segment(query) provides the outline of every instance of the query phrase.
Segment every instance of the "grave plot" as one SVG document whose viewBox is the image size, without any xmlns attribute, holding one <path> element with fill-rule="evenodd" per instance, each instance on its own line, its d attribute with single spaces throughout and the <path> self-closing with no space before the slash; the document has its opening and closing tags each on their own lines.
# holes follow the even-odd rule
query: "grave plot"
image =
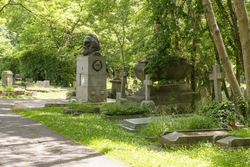
<svg viewBox="0 0 250 167">
<path fill-rule="evenodd" d="M 183 117 L 187 117 L 193 115 L 191 114 L 179 114 L 181 115 L 176 115 L 160 116 L 146 117 L 142 118 L 138 118 L 124 119 L 122 122 L 122 124 L 119 124 L 117 125 L 127 130 L 132 131 L 136 131 L 141 127 L 152 122 L 152 120 L 162 119 L 166 119 L 166 121 L 167 121 L 172 118 Z"/>
<path fill-rule="evenodd" d="M 199 143 L 197 142 L 208 141 L 213 142 L 214 138 L 223 137 L 227 136 L 228 135 L 228 131 L 225 129 L 206 129 L 204 130 L 196 130 L 178 131 L 173 131 L 165 132 L 159 139 L 159 143 L 160 141 L 161 145 L 169 147 L 174 147 L 189 146 L 195 144 Z"/>
<path fill-rule="evenodd" d="M 124 119 L 122 123 L 123 124 L 119 124 L 116 126 L 119 126 L 127 130 L 132 131 L 137 131 L 140 127 L 149 123 L 152 121 L 151 117 L 146 117 L 148 118 L 140 118 L 128 119 Z"/>
<path fill-rule="evenodd" d="M 236 148 L 241 147 L 246 148 L 250 148 L 250 138 L 244 138 L 233 136 L 228 136 L 219 140 L 215 141 L 215 144 L 223 147 L 232 148 Z"/>
</svg>

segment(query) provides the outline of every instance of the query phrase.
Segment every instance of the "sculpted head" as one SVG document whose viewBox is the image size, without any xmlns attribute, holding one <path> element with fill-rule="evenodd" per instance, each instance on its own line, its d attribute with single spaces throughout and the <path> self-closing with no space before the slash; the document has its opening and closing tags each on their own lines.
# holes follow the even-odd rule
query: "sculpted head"
<svg viewBox="0 0 250 167">
<path fill-rule="evenodd" d="M 88 34 L 85 38 L 83 42 L 83 50 L 82 52 L 83 56 L 87 56 L 94 52 L 99 51 L 100 49 L 100 40 L 98 36 L 94 34 Z"/>
</svg>

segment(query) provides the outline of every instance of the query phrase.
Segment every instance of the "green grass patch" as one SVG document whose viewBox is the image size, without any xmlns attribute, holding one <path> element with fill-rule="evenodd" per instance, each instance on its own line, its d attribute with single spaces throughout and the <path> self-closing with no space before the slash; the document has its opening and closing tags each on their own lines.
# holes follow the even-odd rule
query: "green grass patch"
<svg viewBox="0 0 250 167">
<path fill-rule="evenodd" d="M 208 167 L 229 166 L 250 166 L 250 149 L 235 149 L 233 150 L 229 149 L 225 150 L 213 145 L 210 143 L 200 143 L 189 148 L 172 149 L 164 148 L 160 150 L 153 150 L 149 148 L 159 146 L 158 142 L 150 142 L 136 136 L 140 136 L 140 132 L 129 132 L 115 125 L 121 122 L 119 121 L 114 121 L 103 119 L 100 115 L 94 114 L 84 114 L 77 117 L 63 113 L 64 107 L 46 107 L 39 109 L 19 110 L 15 110 L 15 112 L 29 118 L 41 123 L 67 137 L 77 142 L 90 147 L 106 155 L 111 156 L 135 167 L 148 167 L 173 166 L 177 167 L 192 166 Z"/>
<path fill-rule="evenodd" d="M 213 125 L 212 120 L 210 117 L 206 117 L 197 115 L 191 115 L 193 116 L 178 117 L 166 116 L 158 117 L 157 119 L 153 119 L 148 125 L 141 128 L 140 131 L 141 135 L 146 136 L 160 136 L 164 131 L 179 130 L 183 130 L 202 129 L 209 129 L 214 128 L 214 123 Z"/>
</svg>

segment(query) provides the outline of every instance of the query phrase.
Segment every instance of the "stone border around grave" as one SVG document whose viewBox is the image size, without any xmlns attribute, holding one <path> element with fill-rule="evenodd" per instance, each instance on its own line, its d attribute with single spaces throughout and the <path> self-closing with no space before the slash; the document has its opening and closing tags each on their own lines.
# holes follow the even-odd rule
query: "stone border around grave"
<svg viewBox="0 0 250 167">
<path fill-rule="evenodd" d="M 71 114 L 75 116 L 78 116 L 84 114 L 100 114 L 100 108 L 95 108 L 92 110 L 78 110 L 65 108 L 63 112 L 65 114 Z"/>
<path fill-rule="evenodd" d="M 189 130 L 171 131 L 167 131 L 162 134 L 158 140 L 161 145 L 169 147 L 175 147 L 190 146 L 198 143 L 199 142 L 205 141 L 214 142 L 216 138 L 222 138 L 228 135 L 228 129 L 199 129 L 195 130 Z M 212 132 L 217 132 L 214 134 L 210 132 Z"/>
<path fill-rule="evenodd" d="M 144 118 L 149 116 L 142 114 L 128 115 L 109 115 L 101 114 L 101 115 L 104 119 L 113 120 L 120 120 L 134 118 Z"/>
</svg>

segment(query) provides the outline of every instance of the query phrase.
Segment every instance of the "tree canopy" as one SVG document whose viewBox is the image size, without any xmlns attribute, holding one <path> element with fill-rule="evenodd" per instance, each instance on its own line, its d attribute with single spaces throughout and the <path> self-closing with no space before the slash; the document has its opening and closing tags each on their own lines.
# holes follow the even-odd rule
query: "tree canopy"
<svg viewBox="0 0 250 167">
<path fill-rule="evenodd" d="M 184 1 L 180 0 L 108 0 L 76 0 L 72 1 L 66 0 L 37 0 L 33 1 L 25 0 L 2 0 L 0 3 L 0 59 L 1 63 L 0 70 L 11 70 L 15 73 L 20 73 L 26 78 L 32 78 L 35 80 L 49 79 L 53 84 L 69 86 L 75 79 L 75 71 L 76 57 L 81 54 L 83 38 L 90 33 L 95 33 L 101 38 L 101 49 L 102 55 L 106 56 L 108 67 L 113 68 L 125 66 L 132 68 L 140 59 L 149 58 L 151 62 L 149 68 L 152 74 L 155 72 L 155 66 L 165 67 L 168 59 L 174 56 L 182 57 L 188 60 L 194 66 L 193 79 L 194 87 L 199 89 L 203 86 L 209 86 L 208 75 L 210 72 L 213 64 L 220 64 L 218 57 L 218 53 L 209 30 L 205 17 L 202 2 L 198 0 L 188 0 Z M 238 80 L 240 75 L 244 74 L 243 59 L 238 27 L 233 2 L 229 0 L 212 0 L 214 11 L 228 55 L 232 63 L 234 71 Z M 246 1 L 246 8 L 250 9 L 250 2 Z"/>
</svg>

